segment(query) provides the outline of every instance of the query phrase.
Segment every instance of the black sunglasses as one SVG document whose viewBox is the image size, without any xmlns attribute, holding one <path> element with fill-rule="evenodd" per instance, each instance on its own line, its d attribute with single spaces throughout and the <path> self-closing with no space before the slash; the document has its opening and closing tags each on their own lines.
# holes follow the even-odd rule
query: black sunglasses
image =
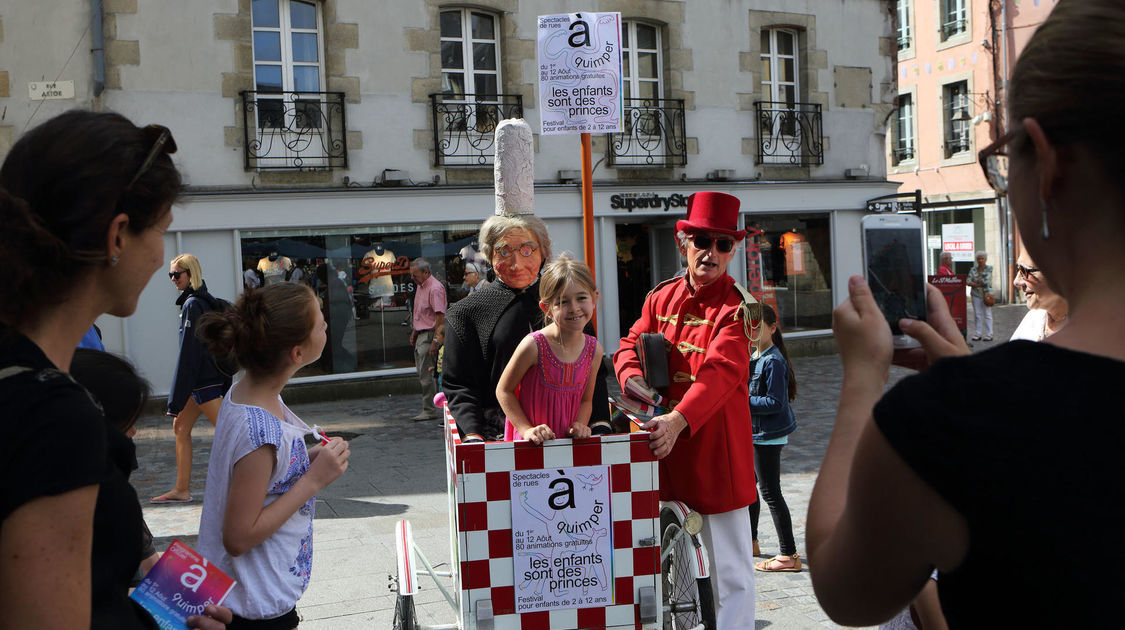
<svg viewBox="0 0 1125 630">
<path fill-rule="evenodd" d="M 1018 263 L 1016 263 L 1017 274 L 1025 278 L 1026 279 L 1039 272 L 1041 270 L 1038 268 L 1028 267 Z"/>
<path fill-rule="evenodd" d="M 168 273 L 169 278 L 174 280 L 178 280 L 181 275 L 189 272 L 182 270 L 181 271 L 171 272 Z"/>
<path fill-rule="evenodd" d="M 735 243 L 733 239 L 723 237 L 717 238 L 700 234 L 693 234 L 691 237 L 692 244 L 699 250 L 709 250 L 713 242 L 720 253 L 728 253 L 732 251 Z"/>
</svg>

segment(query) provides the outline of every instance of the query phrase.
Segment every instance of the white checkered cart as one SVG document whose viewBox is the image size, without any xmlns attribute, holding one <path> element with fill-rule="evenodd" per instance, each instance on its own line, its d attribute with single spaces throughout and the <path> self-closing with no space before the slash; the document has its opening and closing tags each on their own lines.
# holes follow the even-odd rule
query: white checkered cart
<svg viewBox="0 0 1125 630">
<path fill-rule="evenodd" d="M 680 502 L 659 502 L 657 462 L 649 450 L 647 433 L 618 434 L 579 439 L 555 439 L 539 447 L 525 441 L 462 444 L 445 404 L 447 472 L 449 489 L 452 571 L 438 573 L 413 543 L 409 521 L 399 521 L 395 530 L 398 567 L 394 629 L 529 630 L 596 629 L 716 628 L 707 556 L 698 535 L 701 519 Z M 456 623 L 434 626 L 420 626 L 415 615 L 414 597 L 425 574 L 430 576 L 456 614 Z"/>
</svg>

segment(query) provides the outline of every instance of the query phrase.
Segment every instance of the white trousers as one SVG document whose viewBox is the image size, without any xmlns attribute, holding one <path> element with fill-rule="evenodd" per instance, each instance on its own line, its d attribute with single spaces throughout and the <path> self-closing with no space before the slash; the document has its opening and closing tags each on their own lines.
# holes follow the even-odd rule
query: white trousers
<svg viewBox="0 0 1125 630">
<path fill-rule="evenodd" d="M 701 535 L 707 550 L 716 607 L 716 621 L 718 630 L 754 629 L 755 625 L 755 594 L 751 528 L 748 509 L 744 507 L 725 513 L 704 515 Z"/>
<path fill-rule="evenodd" d="M 985 306 L 983 302 L 983 297 L 972 296 L 972 301 L 974 313 L 975 332 L 975 336 L 980 336 L 982 333 L 982 320 L 984 324 L 984 335 L 988 337 L 993 337 L 993 322 L 992 307 Z"/>
</svg>

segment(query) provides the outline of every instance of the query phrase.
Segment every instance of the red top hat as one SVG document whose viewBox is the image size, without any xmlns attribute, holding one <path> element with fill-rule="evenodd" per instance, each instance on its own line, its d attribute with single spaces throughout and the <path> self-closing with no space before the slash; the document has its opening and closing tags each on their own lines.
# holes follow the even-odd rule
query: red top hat
<svg viewBox="0 0 1125 630">
<path fill-rule="evenodd" d="M 738 198 L 725 193 L 709 191 L 701 191 L 689 196 L 687 203 L 687 213 L 685 219 L 677 221 L 676 226 L 677 231 L 692 232 L 712 232 L 728 235 L 739 241 L 743 239 L 746 232 L 737 228 L 740 203 Z"/>
</svg>

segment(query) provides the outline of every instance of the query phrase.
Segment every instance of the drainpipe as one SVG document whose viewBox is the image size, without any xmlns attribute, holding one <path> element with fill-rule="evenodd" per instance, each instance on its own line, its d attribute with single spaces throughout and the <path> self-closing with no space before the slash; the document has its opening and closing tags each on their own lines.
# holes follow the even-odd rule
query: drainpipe
<svg viewBox="0 0 1125 630">
<path fill-rule="evenodd" d="M 93 93 L 95 97 L 100 96 L 105 88 L 105 68 L 103 22 L 103 0 L 91 0 L 91 26 L 94 86 L 93 84 Z"/>
</svg>

